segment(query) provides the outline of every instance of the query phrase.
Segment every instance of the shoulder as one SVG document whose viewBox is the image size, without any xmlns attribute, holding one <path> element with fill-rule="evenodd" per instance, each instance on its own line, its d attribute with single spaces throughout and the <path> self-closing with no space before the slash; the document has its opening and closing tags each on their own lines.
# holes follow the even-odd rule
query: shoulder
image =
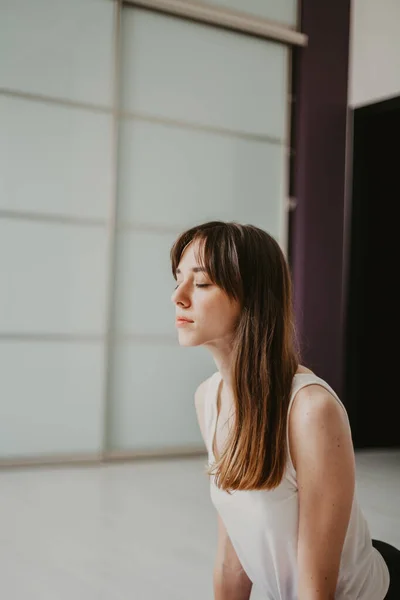
<svg viewBox="0 0 400 600">
<path fill-rule="evenodd" d="M 195 405 L 197 410 L 203 408 L 205 399 L 206 396 L 211 382 L 216 375 L 217 374 L 214 374 L 208 378 L 200 384 L 197 388 L 195 392 Z"/>
<path fill-rule="evenodd" d="M 208 391 L 211 382 L 216 375 L 216 373 L 201 383 L 197 388 L 195 394 L 195 405 L 197 417 L 198 422 L 203 439 L 207 448 L 207 437 L 205 413 L 205 401 Z"/>
<path fill-rule="evenodd" d="M 327 389 L 316 383 L 301 388 L 295 396 L 289 419 L 290 444 L 293 461 L 295 465 L 305 457 L 309 458 L 313 454 L 322 458 L 327 452 L 342 453 L 342 452 L 351 453 L 352 449 L 351 433 L 347 415 L 343 407 Z"/>
<path fill-rule="evenodd" d="M 297 373 L 303 373 L 310 374 L 314 374 L 314 372 L 308 368 L 302 365 L 299 365 L 297 371 Z"/>
<path fill-rule="evenodd" d="M 332 417 L 341 421 L 347 422 L 346 413 L 342 405 L 329 390 L 318 383 L 311 383 L 303 387 L 297 392 L 293 402 L 291 413 L 293 424 L 296 427 L 308 424 L 325 422 L 330 420 Z"/>
</svg>

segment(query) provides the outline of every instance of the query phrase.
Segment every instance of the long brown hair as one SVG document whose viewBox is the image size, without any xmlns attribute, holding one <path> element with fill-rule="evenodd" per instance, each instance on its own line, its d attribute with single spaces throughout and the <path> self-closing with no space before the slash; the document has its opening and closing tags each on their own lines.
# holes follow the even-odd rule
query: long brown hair
<svg viewBox="0 0 400 600">
<path fill-rule="evenodd" d="M 295 341 L 291 278 L 287 262 L 277 241 L 265 231 L 254 226 L 216 221 L 196 226 L 181 234 L 171 249 L 172 270 L 174 277 L 184 250 L 189 243 L 198 240 L 201 244 L 201 255 L 199 259 L 206 270 L 212 282 L 225 291 L 230 298 L 240 301 L 241 311 L 233 342 L 233 378 L 235 421 L 227 440 L 224 450 L 209 471 L 215 476 L 215 483 L 223 490 L 241 490 L 272 489 L 279 485 L 284 474 L 287 456 L 286 428 L 292 381 L 298 366 L 298 356 Z"/>
</svg>

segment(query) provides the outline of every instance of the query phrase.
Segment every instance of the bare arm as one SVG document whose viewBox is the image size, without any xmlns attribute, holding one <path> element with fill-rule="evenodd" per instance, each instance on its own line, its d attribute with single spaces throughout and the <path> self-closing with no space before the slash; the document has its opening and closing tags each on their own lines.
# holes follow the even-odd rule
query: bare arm
<svg viewBox="0 0 400 600">
<path fill-rule="evenodd" d="M 214 586 L 214 596 L 215 600 L 249 600 L 252 587 L 252 583 L 244 571 L 231 542 L 225 527 L 219 515 L 218 516 L 218 538 L 213 580 Z M 204 420 L 204 403 L 208 380 L 199 385 L 195 395 L 195 404 L 198 422 L 204 442 L 207 447 L 207 439 Z"/>
<path fill-rule="evenodd" d="M 350 429 L 345 413 L 335 398 L 320 386 L 312 385 L 301 390 L 296 398 L 290 418 L 290 447 L 297 474 L 299 495 L 298 582 L 298 600 L 334 600 L 339 571 L 342 550 L 350 517 L 355 485 L 355 475 L 354 454 Z"/>
</svg>

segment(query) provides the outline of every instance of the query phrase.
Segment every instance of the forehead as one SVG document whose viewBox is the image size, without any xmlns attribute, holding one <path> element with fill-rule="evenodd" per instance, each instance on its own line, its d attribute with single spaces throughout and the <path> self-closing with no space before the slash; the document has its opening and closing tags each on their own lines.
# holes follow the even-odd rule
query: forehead
<svg viewBox="0 0 400 600">
<path fill-rule="evenodd" d="M 202 250 L 202 245 L 198 239 L 188 244 L 181 256 L 178 268 L 181 271 L 185 269 L 191 269 L 197 266 L 201 266 Z"/>
</svg>

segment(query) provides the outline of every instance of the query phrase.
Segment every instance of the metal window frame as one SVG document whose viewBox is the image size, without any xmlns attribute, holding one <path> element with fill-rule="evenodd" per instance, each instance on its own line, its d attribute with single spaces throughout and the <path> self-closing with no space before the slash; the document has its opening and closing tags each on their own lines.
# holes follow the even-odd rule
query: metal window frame
<svg viewBox="0 0 400 600">
<path fill-rule="evenodd" d="M 84 334 L 80 335 L 38 333 L 34 334 L 10 333 L 0 333 L 0 341 L 9 342 L 30 341 L 104 343 L 103 396 L 102 400 L 103 422 L 102 445 L 99 452 L 89 456 L 33 457 L 0 460 L 0 467 L 88 462 L 98 463 L 116 460 L 129 460 L 134 458 L 196 455 L 205 453 L 203 448 L 187 447 L 149 451 L 116 451 L 109 447 L 111 408 L 111 367 L 114 344 L 135 341 L 152 343 L 156 341 L 169 345 L 173 343 L 172 336 L 139 336 L 133 333 L 117 335 L 113 331 L 115 260 L 115 243 L 117 232 L 120 228 L 152 230 L 152 225 L 133 223 L 117 224 L 118 131 L 120 118 L 130 118 L 149 119 L 153 117 L 144 115 L 124 114 L 119 109 L 120 71 L 120 54 L 122 7 L 127 6 L 152 10 L 173 16 L 231 30 L 236 32 L 259 37 L 289 46 L 287 71 L 288 75 L 287 91 L 286 126 L 284 140 L 265 140 L 274 143 L 280 143 L 285 147 L 286 155 L 284 165 L 284 197 L 288 199 L 283 205 L 281 240 L 283 249 L 286 253 L 288 226 L 287 214 L 291 207 L 288 196 L 291 118 L 291 87 L 292 53 L 295 48 L 307 46 L 307 36 L 295 29 L 242 13 L 189 0 L 112 0 L 114 4 L 114 30 L 113 34 L 114 60 L 113 107 L 99 106 L 0 88 L 0 95 L 25 98 L 34 101 L 53 103 L 110 114 L 113 120 L 112 129 L 112 171 L 113 183 L 109 207 L 109 218 L 104 223 L 100 220 L 20 211 L 0 210 L 0 217 L 53 222 L 61 222 L 65 224 L 107 227 L 107 254 L 106 311 L 103 335 Z M 179 122 L 175 125 L 192 128 L 203 128 L 196 124 Z M 238 132 L 219 130 L 222 135 L 249 135 Z M 300 0 L 297 7 L 300 16 Z"/>
<path fill-rule="evenodd" d="M 267 39 L 294 46 L 307 46 L 307 36 L 292 28 L 267 19 L 236 11 L 190 0 L 124 0 L 122 4 L 140 8 L 145 8 L 215 26 L 231 29 L 235 31 L 258 36 Z"/>
</svg>

